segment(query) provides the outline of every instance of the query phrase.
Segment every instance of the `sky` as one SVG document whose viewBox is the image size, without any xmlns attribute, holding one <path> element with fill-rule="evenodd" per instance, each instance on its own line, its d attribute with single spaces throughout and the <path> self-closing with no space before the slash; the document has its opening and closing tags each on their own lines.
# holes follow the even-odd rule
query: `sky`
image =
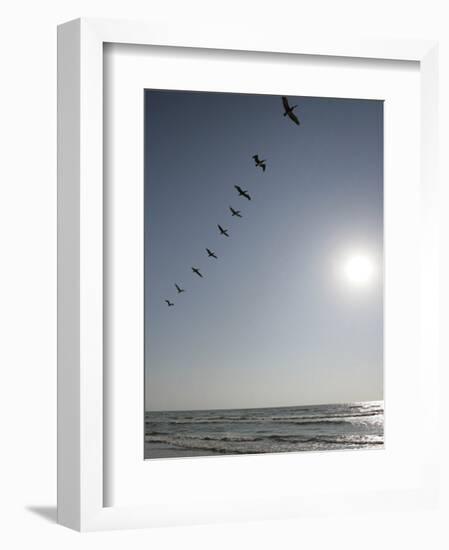
<svg viewBox="0 0 449 550">
<path fill-rule="evenodd" d="M 383 101 L 303 97 L 288 97 L 302 123 L 299 127 L 284 115 L 280 96 L 177 91 L 145 90 L 145 410 L 178 410 L 271 407 L 383 399 Z M 359 287 L 343 276 L 345 261 L 360 253 L 369 259 L 376 272 L 368 284 Z M 266 173 L 254 166 L 253 154 L 267 160 Z M 239 197 L 233 185 L 238 185 L 250 193 L 252 201 Z M 229 229 L 229 238 L 219 235 L 217 224 Z M 241 211 L 242 218 L 231 217 L 229 205 Z M 216 253 L 219 259 L 207 258 L 206 246 Z M 201 269 L 203 280 L 191 271 L 191 266 Z M 175 282 L 186 291 L 177 296 Z M 165 298 L 175 303 L 168 308 Z"/>
</svg>

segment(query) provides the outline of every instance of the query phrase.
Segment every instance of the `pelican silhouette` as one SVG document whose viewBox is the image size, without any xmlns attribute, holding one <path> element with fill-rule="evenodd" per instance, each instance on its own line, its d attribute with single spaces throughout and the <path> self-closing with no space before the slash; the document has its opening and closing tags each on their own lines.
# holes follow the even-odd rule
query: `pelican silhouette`
<svg viewBox="0 0 449 550">
<path fill-rule="evenodd" d="M 200 272 L 198 268 L 192 267 L 192 271 L 200 277 L 203 278 L 203 276 Z"/>
<path fill-rule="evenodd" d="M 165 302 L 167 303 L 168 307 L 174 306 L 174 303 L 173 303 L 166 299 Z"/>
<path fill-rule="evenodd" d="M 217 226 L 219 230 L 221 235 L 223 235 L 227 237 L 229 237 L 228 231 L 227 229 L 223 229 L 219 224 Z"/>
<path fill-rule="evenodd" d="M 178 284 L 175 284 L 176 289 L 178 293 L 179 294 L 186 291 L 184 290 L 186 289 L 181 288 Z"/>
<path fill-rule="evenodd" d="M 251 200 L 251 198 L 247 191 L 246 190 L 242 190 L 238 185 L 233 186 L 235 187 L 239 194 L 239 196 L 242 196 L 248 199 L 249 200 Z"/>
<path fill-rule="evenodd" d="M 233 209 L 231 205 L 229 208 L 232 213 L 233 218 L 235 216 L 241 218 L 242 216 L 241 217 L 241 212 L 238 210 Z"/>
<path fill-rule="evenodd" d="M 206 250 L 207 251 L 208 257 L 212 257 L 213 258 L 218 259 L 215 253 L 209 249 L 207 247 Z"/>
<path fill-rule="evenodd" d="M 282 100 L 284 109 L 285 111 L 283 114 L 284 117 L 287 116 L 296 124 L 299 126 L 300 122 L 298 118 L 294 113 L 293 111 L 297 106 L 298 105 L 291 106 L 289 105 L 287 97 L 283 96 L 282 95 Z"/>
<path fill-rule="evenodd" d="M 264 173 L 266 169 L 266 160 L 262 159 L 263 160 L 259 159 L 258 155 L 257 154 L 252 157 L 254 159 L 256 167 L 261 167 L 263 171 Z"/>
</svg>

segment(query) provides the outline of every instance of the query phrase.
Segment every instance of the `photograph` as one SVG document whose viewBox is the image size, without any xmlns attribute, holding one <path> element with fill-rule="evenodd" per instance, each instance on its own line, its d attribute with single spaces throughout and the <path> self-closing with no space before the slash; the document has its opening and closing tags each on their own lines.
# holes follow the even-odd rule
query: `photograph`
<svg viewBox="0 0 449 550">
<path fill-rule="evenodd" d="M 334 450 L 384 449 L 384 256 L 384 102 L 380 99 L 366 99 L 175 90 L 144 89 L 144 99 L 144 459 L 154 459 Z"/>
</svg>

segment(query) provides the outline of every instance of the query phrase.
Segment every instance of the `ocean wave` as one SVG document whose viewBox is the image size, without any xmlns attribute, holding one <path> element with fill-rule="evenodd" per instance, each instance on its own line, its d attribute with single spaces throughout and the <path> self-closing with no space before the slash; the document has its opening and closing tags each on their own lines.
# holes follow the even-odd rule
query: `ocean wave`
<svg viewBox="0 0 449 550">
<path fill-rule="evenodd" d="M 173 419 L 146 419 L 144 424 L 157 424 L 180 425 L 186 424 L 191 425 L 197 425 L 220 424 L 226 423 L 235 424 L 249 423 L 254 424 L 266 424 L 272 422 L 279 424 L 301 424 L 324 423 L 342 423 L 354 421 L 360 421 L 365 418 L 370 419 L 373 417 L 383 417 L 383 412 L 362 412 L 357 414 L 353 413 L 325 415 L 300 415 L 281 417 L 226 417 L 204 418 L 188 419 L 184 418 L 175 420 Z"/>
<path fill-rule="evenodd" d="M 215 437 L 211 436 L 169 436 L 155 435 L 146 437 L 147 443 L 162 444 L 176 448 L 204 450 L 224 454 L 255 454 L 279 452 L 352 448 L 375 448 L 383 445 L 383 436 L 329 436 L 297 437 L 299 436 L 271 434 L 265 437 L 241 436 L 228 435 Z"/>
<path fill-rule="evenodd" d="M 201 451 L 201 454 L 249 454 L 372 448 L 380 448 L 383 444 L 383 403 L 372 402 L 319 406 L 266 408 L 262 409 L 241 409 L 205 411 L 181 411 L 151 412 L 145 414 L 145 456 L 150 459 L 153 448 L 156 456 L 164 456 L 164 449 L 168 456 L 189 456 L 189 451 Z"/>
</svg>

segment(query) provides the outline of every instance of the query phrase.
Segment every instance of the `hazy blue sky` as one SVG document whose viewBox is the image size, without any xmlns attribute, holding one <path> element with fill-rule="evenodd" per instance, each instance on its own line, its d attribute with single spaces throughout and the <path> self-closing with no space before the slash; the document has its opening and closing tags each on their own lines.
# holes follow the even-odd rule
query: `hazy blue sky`
<svg viewBox="0 0 449 550">
<path fill-rule="evenodd" d="M 153 410 L 223 408 L 294 405 L 382 399 L 383 373 L 382 243 L 383 239 L 383 103 L 379 101 L 301 97 L 289 98 L 301 120 L 300 128 L 284 116 L 280 96 L 161 91 L 145 91 L 145 339 L 146 409 Z M 340 276 L 344 256 L 358 250 L 375 259 L 381 276 L 365 288 L 356 288 Z M 251 156 L 256 153 L 268 161 L 267 172 L 256 169 Z M 235 183 L 250 192 L 252 201 L 236 196 Z M 242 210 L 243 219 L 231 218 L 229 205 Z M 229 239 L 218 234 L 217 223 L 230 230 Z M 218 260 L 206 257 L 205 246 L 217 252 Z M 200 267 L 204 280 L 191 273 L 191 266 Z M 187 290 L 177 297 L 174 282 Z M 167 307 L 166 298 L 175 302 L 175 307 Z"/>
</svg>

